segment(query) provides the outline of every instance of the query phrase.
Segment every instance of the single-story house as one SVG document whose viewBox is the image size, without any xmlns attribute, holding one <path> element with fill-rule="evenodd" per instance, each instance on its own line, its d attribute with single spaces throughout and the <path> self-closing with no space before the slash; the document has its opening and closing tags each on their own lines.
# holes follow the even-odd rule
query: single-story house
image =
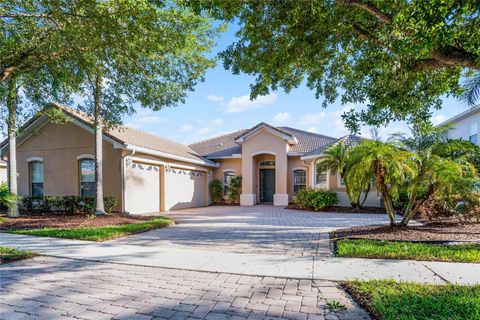
<svg viewBox="0 0 480 320">
<path fill-rule="evenodd" d="M 346 136 L 340 139 L 287 127 L 274 127 L 265 123 L 260 123 L 252 128 L 238 131 L 189 145 L 179 143 L 126 126 L 121 126 L 108 130 L 103 136 L 104 194 L 119 198 L 118 211 L 133 213 L 146 213 L 210 205 L 211 198 L 208 186 L 213 179 L 218 179 L 227 185 L 231 176 L 242 175 L 242 185 L 240 204 L 248 206 L 263 203 L 284 206 L 293 201 L 296 190 L 307 187 L 336 191 L 341 205 L 348 205 L 345 188 L 338 174 L 317 171 L 317 165 L 326 147 L 341 140 L 355 141 L 360 137 Z M 68 115 L 71 120 L 65 123 L 53 122 L 44 115 L 34 117 L 25 124 L 17 142 L 17 158 L 19 195 L 76 195 L 89 196 L 94 195 L 94 134 L 91 117 L 74 109 L 54 105 Z M 374 190 L 368 194 L 367 206 L 380 206 L 380 196 Z M 8 140 L 0 144 L 1 156 L 8 156 Z"/>
<path fill-rule="evenodd" d="M 478 105 L 468 109 L 461 113 L 443 122 L 436 127 L 446 125 L 450 127 L 448 134 L 450 138 L 457 139 L 461 139 L 469 141 L 476 145 L 480 146 L 480 139 L 479 135 L 480 127 L 480 105 Z"/>
</svg>

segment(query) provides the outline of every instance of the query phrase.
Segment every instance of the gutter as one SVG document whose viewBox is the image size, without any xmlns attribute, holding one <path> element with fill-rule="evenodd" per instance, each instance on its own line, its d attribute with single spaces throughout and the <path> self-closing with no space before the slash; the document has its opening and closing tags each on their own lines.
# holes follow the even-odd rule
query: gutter
<svg viewBox="0 0 480 320">
<path fill-rule="evenodd" d="M 154 150 L 147 148 L 129 144 L 125 144 L 125 149 L 133 151 L 147 154 L 157 156 L 189 163 L 196 164 L 209 167 L 217 168 L 221 165 L 217 163 L 211 163 L 206 161 L 194 159 L 166 152 Z"/>
</svg>

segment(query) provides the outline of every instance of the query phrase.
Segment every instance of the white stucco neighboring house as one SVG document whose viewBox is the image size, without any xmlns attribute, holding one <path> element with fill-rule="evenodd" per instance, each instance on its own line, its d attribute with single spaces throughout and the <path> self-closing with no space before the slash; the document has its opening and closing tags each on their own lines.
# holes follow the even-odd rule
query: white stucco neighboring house
<svg viewBox="0 0 480 320">
<path fill-rule="evenodd" d="M 480 125 L 480 105 L 477 105 L 453 117 L 438 125 L 439 126 L 448 125 L 451 129 L 449 132 L 449 136 L 452 138 L 466 140 L 480 146 L 480 139 L 479 135 Z"/>
<path fill-rule="evenodd" d="M 7 166 L 6 162 L 0 159 L 0 184 L 4 182 L 7 182 Z"/>
</svg>

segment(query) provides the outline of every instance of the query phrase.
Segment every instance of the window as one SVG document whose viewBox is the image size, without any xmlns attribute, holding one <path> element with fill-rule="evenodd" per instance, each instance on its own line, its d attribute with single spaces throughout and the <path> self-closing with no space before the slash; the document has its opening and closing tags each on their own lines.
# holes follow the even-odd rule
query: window
<svg viewBox="0 0 480 320">
<path fill-rule="evenodd" d="M 473 144 L 480 145 L 480 141 L 478 139 L 478 125 L 479 124 L 475 123 L 470 126 L 470 130 L 469 141 L 473 143 Z"/>
<path fill-rule="evenodd" d="M 306 171 L 301 169 L 299 169 L 293 171 L 293 181 L 294 193 L 297 193 L 300 189 L 304 189 L 306 186 Z"/>
<path fill-rule="evenodd" d="M 85 197 L 88 196 L 95 196 L 95 161 L 92 159 L 83 159 L 79 161 L 80 171 L 80 195 Z"/>
<path fill-rule="evenodd" d="M 30 161 L 29 164 L 30 191 L 30 193 L 31 197 L 43 197 L 44 193 L 44 181 L 43 162 L 39 161 Z"/>
<path fill-rule="evenodd" d="M 224 171 L 224 176 L 223 191 L 224 195 L 227 195 L 228 189 L 228 187 L 230 184 L 231 179 L 235 177 L 235 173 L 232 171 L 226 171 L 225 173 Z"/>
<path fill-rule="evenodd" d="M 319 164 L 317 164 L 316 173 L 316 184 L 326 184 L 327 180 L 327 173 L 324 171 L 320 171 L 319 166 Z"/>
</svg>

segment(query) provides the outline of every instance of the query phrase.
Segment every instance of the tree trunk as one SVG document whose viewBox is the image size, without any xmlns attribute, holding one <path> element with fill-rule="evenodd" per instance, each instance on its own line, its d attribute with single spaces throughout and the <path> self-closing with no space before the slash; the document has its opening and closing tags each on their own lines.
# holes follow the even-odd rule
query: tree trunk
<svg viewBox="0 0 480 320">
<path fill-rule="evenodd" d="M 377 161 L 375 171 L 376 169 L 376 173 L 377 187 L 380 191 L 384 200 L 385 204 L 385 208 L 390 221 L 390 225 L 391 227 L 396 225 L 395 216 L 395 211 L 393 207 L 393 202 L 391 198 L 387 187 L 385 183 L 385 175 L 383 166 L 381 162 Z"/>
<path fill-rule="evenodd" d="M 101 105 L 102 75 L 97 74 L 95 81 L 94 100 L 94 118 L 95 140 L 95 182 L 96 186 L 95 201 L 95 215 L 101 215 L 105 214 L 104 204 L 103 189 L 103 154 L 102 125 L 103 127 L 101 116 Z"/>
<path fill-rule="evenodd" d="M 16 150 L 16 119 L 18 98 L 17 83 L 15 77 L 10 77 L 8 84 L 7 102 L 8 116 L 8 138 L 9 144 L 8 167 L 8 184 L 9 190 L 12 194 L 16 195 L 18 194 L 17 181 L 17 173 Z M 18 205 L 16 201 L 15 204 L 8 208 L 8 217 L 19 217 Z"/>
<path fill-rule="evenodd" d="M 359 208 L 363 208 L 364 205 L 368 197 L 368 195 L 371 189 L 371 183 L 369 183 L 367 188 L 364 191 L 364 196 L 362 201 L 360 201 L 360 198 L 361 194 L 360 192 L 359 199 Z"/>
</svg>

